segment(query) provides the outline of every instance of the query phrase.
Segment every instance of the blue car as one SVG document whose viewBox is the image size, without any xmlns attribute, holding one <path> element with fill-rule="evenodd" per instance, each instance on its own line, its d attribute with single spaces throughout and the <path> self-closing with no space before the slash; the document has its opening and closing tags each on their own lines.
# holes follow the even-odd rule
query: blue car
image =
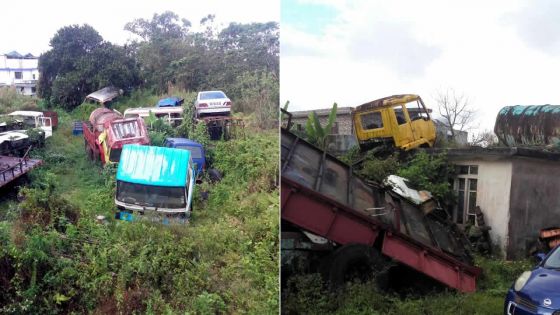
<svg viewBox="0 0 560 315">
<path fill-rule="evenodd" d="M 525 271 L 514 283 L 508 291 L 505 303 L 504 313 L 508 315 L 533 314 L 539 314 L 560 315 L 560 247 L 555 247 L 548 255 L 538 254 L 537 258 L 542 261 L 531 271 Z"/>
<path fill-rule="evenodd" d="M 183 104 L 184 100 L 184 99 L 177 97 L 167 97 L 169 98 L 164 98 L 159 100 L 156 106 L 157 107 L 169 107 L 180 106 Z"/>
<path fill-rule="evenodd" d="M 192 159 L 195 165 L 196 178 L 200 176 L 206 167 L 206 160 L 205 151 L 202 144 L 185 138 L 167 138 L 162 146 L 167 147 L 189 150 L 191 153 Z"/>
</svg>

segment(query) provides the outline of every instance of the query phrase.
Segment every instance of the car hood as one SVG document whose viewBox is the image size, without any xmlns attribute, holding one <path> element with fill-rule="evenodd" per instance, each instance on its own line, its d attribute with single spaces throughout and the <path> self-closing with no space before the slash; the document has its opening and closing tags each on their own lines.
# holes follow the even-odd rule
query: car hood
<svg viewBox="0 0 560 315">
<path fill-rule="evenodd" d="M 540 306 L 555 309 L 560 309 L 560 292 L 558 289 L 560 286 L 560 271 L 556 270 L 547 269 L 540 267 L 533 271 L 531 276 L 525 285 L 521 290 L 521 293 L 529 297 Z M 551 304 L 546 306 L 543 303 L 545 299 L 550 299 Z"/>
</svg>

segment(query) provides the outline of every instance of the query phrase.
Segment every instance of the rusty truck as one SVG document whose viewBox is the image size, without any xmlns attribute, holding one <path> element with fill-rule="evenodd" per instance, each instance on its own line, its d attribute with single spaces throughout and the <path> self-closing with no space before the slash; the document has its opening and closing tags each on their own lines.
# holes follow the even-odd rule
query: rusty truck
<svg viewBox="0 0 560 315">
<path fill-rule="evenodd" d="M 433 147 L 436 139 L 436 130 L 434 122 L 431 119 L 429 112 L 420 96 L 412 94 L 405 94 L 390 96 L 375 100 L 356 107 L 352 112 L 352 118 L 354 129 L 360 148 L 364 151 L 382 145 L 386 145 L 392 148 L 398 148 L 406 151 L 420 147 Z"/>
<path fill-rule="evenodd" d="M 281 239 L 282 253 L 281 258 L 283 281 L 294 269 L 294 265 L 303 266 L 303 270 L 320 272 L 331 285 L 335 287 L 354 277 L 374 273 L 383 273 L 390 283 L 390 269 L 401 267 L 415 274 L 463 292 L 475 292 L 477 278 L 481 270 L 473 265 L 468 241 L 456 225 L 450 221 L 447 214 L 430 195 L 421 193 L 411 187 L 405 179 L 393 176 L 392 183 L 370 183 L 356 175 L 351 166 L 295 135 L 286 128 L 281 128 Z"/>
<path fill-rule="evenodd" d="M 130 118 L 126 119 L 117 111 L 102 107 L 96 109 L 90 114 L 89 121 L 82 123 L 85 147 L 86 153 L 90 160 L 95 161 L 99 161 L 104 165 L 108 163 L 116 163 L 119 161 L 122 148 L 124 144 L 133 144 L 148 145 L 150 141 L 146 127 L 142 118 Z"/>
</svg>

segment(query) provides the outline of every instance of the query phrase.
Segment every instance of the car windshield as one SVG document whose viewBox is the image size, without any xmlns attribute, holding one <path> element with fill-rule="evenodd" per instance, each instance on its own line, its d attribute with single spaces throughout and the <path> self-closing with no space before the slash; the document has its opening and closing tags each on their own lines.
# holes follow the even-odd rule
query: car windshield
<svg viewBox="0 0 560 315">
<path fill-rule="evenodd" d="M 225 98 L 226 98 L 226 96 L 223 92 L 219 91 L 216 91 L 212 92 L 202 92 L 200 95 L 200 100 L 216 99 Z"/>
<path fill-rule="evenodd" d="M 186 187 L 175 187 L 153 186 L 132 183 L 121 181 L 117 181 L 117 188 L 116 199 L 119 201 L 130 204 L 141 206 L 172 209 L 182 209 L 186 207 Z"/>
<path fill-rule="evenodd" d="M 198 159 L 202 158 L 202 153 L 200 147 L 185 145 L 179 145 L 181 146 L 177 146 L 176 148 L 190 151 L 192 155 L 192 158 Z"/>
<path fill-rule="evenodd" d="M 544 263 L 543 267 L 552 269 L 556 269 L 560 268 L 560 247 L 557 247 L 555 251 L 548 257 Z"/>
</svg>

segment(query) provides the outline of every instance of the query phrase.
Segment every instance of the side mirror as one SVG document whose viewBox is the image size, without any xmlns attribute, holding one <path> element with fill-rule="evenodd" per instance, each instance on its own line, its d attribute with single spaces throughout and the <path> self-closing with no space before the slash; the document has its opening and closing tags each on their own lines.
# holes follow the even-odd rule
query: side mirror
<svg viewBox="0 0 560 315">
<path fill-rule="evenodd" d="M 534 256 L 535 260 L 539 263 L 543 261 L 545 259 L 546 255 L 547 254 L 541 253 L 538 253 L 534 254 Z"/>
</svg>

